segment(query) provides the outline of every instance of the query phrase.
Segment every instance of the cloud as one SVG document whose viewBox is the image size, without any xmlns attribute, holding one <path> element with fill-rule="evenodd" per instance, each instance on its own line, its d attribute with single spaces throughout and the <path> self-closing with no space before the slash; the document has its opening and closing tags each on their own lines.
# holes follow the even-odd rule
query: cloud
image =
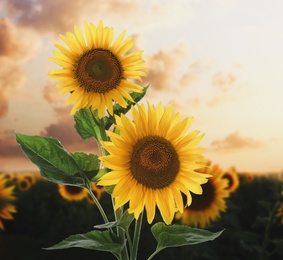
<svg viewBox="0 0 283 260">
<path fill-rule="evenodd" d="M 55 87 L 56 84 L 57 83 L 49 80 L 46 84 L 43 89 L 43 96 L 45 100 L 52 104 L 61 103 L 65 103 L 66 100 L 65 95 L 61 94 L 58 94 L 59 89 Z"/>
<path fill-rule="evenodd" d="M 210 67 L 210 66 L 202 61 L 198 60 L 200 61 L 196 61 L 189 65 L 187 72 L 185 72 L 182 76 L 180 80 L 180 85 L 184 87 L 190 86 L 200 75 L 202 73 L 206 72 Z"/>
<path fill-rule="evenodd" d="M 119 0 L 120 1 L 114 0 L 107 1 L 101 0 L 79 0 L 75 1 L 63 0 L 6 0 L 6 4 L 8 12 L 16 21 L 19 26 L 31 27 L 36 30 L 43 33 L 49 32 L 58 33 L 62 33 L 66 31 L 70 31 L 81 19 L 89 16 L 96 19 L 107 14 L 112 17 L 120 16 L 125 18 L 135 11 L 139 1 Z"/>
<path fill-rule="evenodd" d="M 1 130 L 0 128 L 0 158 L 6 158 L 14 156 L 18 157 L 24 157 L 22 152 L 18 144 L 17 144 L 14 132 L 11 130 Z"/>
<path fill-rule="evenodd" d="M 5 18 L 1 18 L 3 19 L 0 19 L 0 40 L 1 38 L 0 45 L 0 56 L 10 56 L 17 57 L 21 56 L 26 52 L 24 47 L 19 40 L 17 33 L 15 28 L 9 20 Z"/>
<path fill-rule="evenodd" d="M 238 95 L 237 91 L 241 90 L 240 89 L 239 76 L 238 76 L 233 72 L 225 72 L 221 71 L 216 73 L 212 76 L 212 86 L 214 86 L 216 91 L 215 95 L 208 101 L 208 106 L 213 107 L 214 107 L 218 106 L 227 101 L 236 100 Z"/>
<path fill-rule="evenodd" d="M 220 90 L 224 92 L 226 92 L 234 86 L 236 82 L 237 78 L 237 77 L 234 73 L 228 72 L 230 73 L 219 72 L 215 74 L 212 79 L 212 84 L 218 88 Z"/>
<path fill-rule="evenodd" d="M 73 116 L 70 115 L 70 107 L 55 107 L 54 109 L 57 115 L 58 119 L 58 123 L 54 124 L 50 124 L 39 134 L 47 136 L 51 136 L 58 139 L 64 146 L 68 151 L 72 152 L 79 151 L 91 153 L 98 153 L 98 148 L 94 139 L 89 140 L 85 142 L 76 131 L 74 128 L 74 124 L 75 124 Z"/>
<path fill-rule="evenodd" d="M 3 117 L 7 115 L 8 111 L 8 102 L 10 97 L 20 92 L 20 91 L 26 80 L 26 75 L 22 68 L 20 67 L 14 62 L 7 58 L 2 57 L 2 59 L 0 56 L 0 64 L 4 64 L 1 69 L 0 72 L 0 106 L 0 117 Z"/>
<path fill-rule="evenodd" d="M 31 55 L 35 48 L 34 48 L 37 42 L 34 35 L 28 30 L 23 29 L 16 26 L 7 18 L 0 18 L 0 57 L 8 57 L 12 59 L 16 62 L 21 62 Z"/>
<path fill-rule="evenodd" d="M 173 82 L 177 78 L 173 76 L 175 76 L 179 73 L 179 69 L 183 60 L 184 60 L 187 55 L 186 49 L 181 43 L 174 48 L 170 50 L 161 50 L 146 59 L 146 63 L 149 68 L 147 72 L 147 77 L 143 79 L 144 82 L 151 85 L 151 87 L 157 90 L 168 89 Z"/>
<path fill-rule="evenodd" d="M 246 137 L 242 136 L 236 131 L 226 136 L 224 139 L 220 140 L 216 140 L 211 143 L 212 148 L 215 150 L 223 152 L 227 152 L 239 150 L 244 149 L 254 149 L 259 148 L 263 146 L 263 142 L 257 140 L 250 137 Z"/>
</svg>

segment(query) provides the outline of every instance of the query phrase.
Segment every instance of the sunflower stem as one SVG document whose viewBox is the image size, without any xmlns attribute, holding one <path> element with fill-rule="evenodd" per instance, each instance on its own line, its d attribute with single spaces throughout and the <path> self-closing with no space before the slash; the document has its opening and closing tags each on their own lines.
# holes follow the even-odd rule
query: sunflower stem
<svg viewBox="0 0 283 260">
<path fill-rule="evenodd" d="M 273 220 L 274 222 L 274 217 L 278 208 L 280 204 L 280 201 L 277 201 L 273 207 L 271 211 L 269 216 L 267 225 L 266 225 L 263 239 L 262 244 L 260 258 L 260 260 L 263 260 L 268 258 L 269 257 L 265 255 L 266 253 L 266 249 L 270 241 L 270 231 Z"/>
<path fill-rule="evenodd" d="M 132 249 L 133 254 L 131 256 L 131 260 L 135 260 L 137 259 L 137 255 L 139 242 L 140 235 L 142 223 L 143 217 L 143 210 L 139 217 L 137 221 L 136 219 L 134 234 L 133 243 L 133 251 Z"/>
<path fill-rule="evenodd" d="M 109 221 L 107 216 L 104 210 L 96 197 L 91 190 L 88 190 L 89 193 L 95 204 L 98 208 L 103 219 L 105 223 L 108 223 Z"/>
<path fill-rule="evenodd" d="M 153 259 L 153 257 L 159 253 L 163 248 L 159 248 L 161 249 L 158 249 L 151 254 L 147 260 L 149 260 Z"/>
<path fill-rule="evenodd" d="M 114 199 L 111 195 L 112 199 L 112 202 L 114 213 L 116 223 L 122 216 L 123 214 L 123 207 L 118 208 L 115 212 L 114 207 Z M 121 244 L 125 244 L 125 235 L 124 230 L 117 226 L 116 228 L 117 232 L 117 234 L 119 238 Z M 122 258 L 120 259 L 125 260 L 123 259 L 127 260 L 129 259 L 128 254 L 127 248 L 126 244 L 121 253 Z"/>
</svg>

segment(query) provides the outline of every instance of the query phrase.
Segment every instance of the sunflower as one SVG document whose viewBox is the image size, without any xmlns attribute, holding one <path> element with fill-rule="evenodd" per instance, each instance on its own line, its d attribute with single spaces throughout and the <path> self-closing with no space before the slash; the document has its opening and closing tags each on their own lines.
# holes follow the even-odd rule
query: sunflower
<svg viewBox="0 0 283 260">
<path fill-rule="evenodd" d="M 239 184 L 239 177 L 237 172 L 235 168 L 236 167 L 231 167 L 226 171 L 224 173 L 223 178 L 226 178 L 228 181 L 228 185 L 227 189 L 231 192 L 233 192 L 238 188 Z"/>
<path fill-rule="evenodd" d="M 202 193 L 201 184 L 206 183 L 209 175 L 195 172 L 195 170 L 203 166 L 199 162 L 203 162 L 207 160 L 200 154 L 205 149 L 196 147 L 204 135 L 199 135 L 199 131 L 193 131 L 188 134 L 186 132 L 192 121 L 192 117 L 181 120 L 179 113 L 175 115 L 171 105 L 164 110 L 162 103 L 155 107 L 148 102 L 148 111 L 144 105 L 137 104 L 137 109 L 133 105 L 131 109 L 133 121 L 122 114 L 121 117 L 116 116 L 116 127 L 119 131 L 119 134 L 107 131 L 112 141 L 108 142 L 101 142 L 103 147 L 109 152 L 109 155 L 100 157 L 103 165 L 111 171 L 102 176 L 98 184 L 108 186 L 115 185 L 112 195 L 115 199 L 115 210 L 129 202 L 128 212 L 135 215 L 136 220 L 145 207 L 147 214 L 147 219 L 150 224 L 153 220 L 155 215 L 155 210 L 157 206 L 165 223 L 167 224 L 171 223 L 175 213 L 178 210 L 182 212 L 184 207 L 181 191 L 187 196 L 188 205 L 191 203 L 191 196 L 190 191 L 198 194 Z"/>
<path fill-rule="evenodd" d="M 12 220 L 13 218 L 12 213 L 16 213 L 16 209 L 14 205 L 11 204 L 12 201 L 16 199 L 15 198 L 13 194 L 13 189 L 14 191 L 15 186 L 12 185 L 8 186 L 7 184 L 7 180 L 3 174 L 1 174 L 0 177 L 0 229 L 4 230 L 4 225 L 2 220 Z"/>
<path fill-rule="evenodd" d="M 88 194 L 87 190 L 85 188 L 74 186 L 69 185 L 65 185 L 59 184 L 58 187 L 59 194 L 65 199 L 71 201 L 79 201 L 85 198 Z"/>
<path fill-rule="evenodd" d="M 226 203 L 225 198 L 229 197 L 228 183 L 227 179 L 223 178 L 223 172 L 218 165 L 214 165 L 211 167 L 207 167 L 197 170 L 198 172 L 205 173 L 209 173 L 213 176 L 208 180 L 208 182 L 202 185 L 203 191 L 202 195 L 192 194 L 192 203 L 185 209 L 183 214 L 178 213 L 176 216 L 177 220 L 181 218 L 182 223 L 185 224 L 197 227 L 205 228 L 210 222 L 215 220 L 220 217 L 220 212 L 226 212 Z M 207 162 L 207 166 L 210 166 L 211 162 Z"/>
<path fill-rule="evenodd" d="M 17 187 L 22 191 L 27 191 L 36 181 L 36 177 L 31 173 L 18 173 L 17 176 L 17 181 L 16 179 Z"/>
<path fill-rule="evenodd" d="M 98 114 L 100 118 L 104 115 L 106 106 L 111 116 L 113 112 L 112 100 L 116 101 L 123 107 L 127 106 L 126 99 L 134 102 L 128 92 L 142 92 L 142 87 L 129 80 L 141 80 L 141 76 L 146 76 L 145 72 L 143 71 L 146 67 L 141 56 L 142 51 L 138 51 L 130 53 L 127 52 L 133 47 L 134 43 L 131 37 L 123 41 L 126 31 L 124 30 L 112 44 L 114 32 L 113 28 L 104 27 L 101 20 L 97 27 L 91 23 L 91 24 L 84 23 L 85 39 L 77 26 L 74 27 L 74 34 L 67 32 L 66 36 L 60 35 L 67 45 L 69 49 L 55 42 L 55 46 L 60 50 L 55 50 L 55 58 L 49 58 L 63 68 L 59 70 L 53 70 L 49 72 L 49 76 L 55 79 L 63 80 L 56 86 L 62 90 L 58 93 L 72 92 L 66 104 L 75 103 L 71 113 L 75 113 L 75 111 L 81 108 L 87 108 L 92 107 L 93 110 L 98 109 Z"/>
</svg>

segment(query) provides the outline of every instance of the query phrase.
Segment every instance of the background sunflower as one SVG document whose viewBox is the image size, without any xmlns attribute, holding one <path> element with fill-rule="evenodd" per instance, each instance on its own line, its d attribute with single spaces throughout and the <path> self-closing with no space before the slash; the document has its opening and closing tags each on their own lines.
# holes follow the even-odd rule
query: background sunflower
<svg viewBox="0 0 283 260">
<path fill-rule="evenodd" d="M 186 207 L 183 214 L 178 213 L 176 216 L 177 219 L 181 219 L 182 223 L 193 226 L 198 227 L 204 228 L 208 226 L 212 221 L 214 221 L 220 217 L 220 212 L 226 212 L 226 203 L 225 199 L 229 198 L 228 181 L 226 178 L 222 178 L 224 174 L 221 168 L 217 165 L 211 166 L 211 162 L 207 162 L 207 167 L 197 170 L 198 171 L 204 173 L 209 173 L 213 176 L 208 179 L 208 182 L 202 185 L 203 193 L 200 195 L 196 194 L 192 194 L 192 203 Z"/>
<path fill-rule="evenodd" d="M 86 189 L 84 188 L 75 186 L 58 184 L 58 189 L 59 193 L 62 197 L 63 198 L 70 201 L 79 201 L 87 197 L 88 193 Z"/>
<path fill-rule="evenodd" d="M 12 220 L 13 218 L 12 213 L 16 213 L 16 208 L 12 203 L 13 200 L 15 200 L 14 192 L 15 186 L 11 185 L 8 185 L 8 181 L 7 180 L 3 174 L 0 174 L 0 229 L 4 230 L 4 224 L 2 220 Z"/>
</svg>

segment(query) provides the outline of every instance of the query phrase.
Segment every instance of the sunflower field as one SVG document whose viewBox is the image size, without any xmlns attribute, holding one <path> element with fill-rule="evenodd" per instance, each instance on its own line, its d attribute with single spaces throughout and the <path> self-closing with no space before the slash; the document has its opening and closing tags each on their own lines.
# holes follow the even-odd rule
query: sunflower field
<svg viewBox="0 0 283 260">
<path fill-rule="evenodd" d="M 221 175 L 222 182 L 219 177 L 219 166 L 213 167 L 218 177 L 210 184 L 203 184 L 203 195 L 193 195 L 193 200 L 198 201 L 198 207 L 192 205 L 186 208 L 183 214 L 175 214 L 174 223 L 195 227 L 200 227 L 214 232 L 224 230 L 222 234 L 213 241 L 200 244 L 166 249 L 154 257 L 154 259 L 208 259 L 212 260 L 223 259 L 247 259 L 274 260 L 283 258 L 283 197 L 282 193 L 283 185 L 282 176 L 277 174 L 259 175 L 251 173 L 238 173 L 233 167 Z M 78 234 L 89 231 L 98 223 L 102 223 L 102 217 L 86 191 L 82 188 L 56 184 L 45 180 L 37 173 L 24 172 L 12 173 L 0 173 L 0 259 L 42 260 L 49 259 L 116 259 L 111 253 L 77 248 L 63 249 L 54 251 L 45 249 L 73 234 Z M 156 242 L 151 234 L 149 225 L 144 221 L 141 228 L 142 229 L 138 254 L 138 259 L 147 259 L 156 246 Z M 114 219 L 111 200 L 104 188 L 94 185 L 92 189 L 97 198 L 103 206 L 110 220 Z M 162 219 L 159 212 L 157 212 L 152 224 Z M 129 232 L 133 232 L 131 225 Z"/>
</svg>

